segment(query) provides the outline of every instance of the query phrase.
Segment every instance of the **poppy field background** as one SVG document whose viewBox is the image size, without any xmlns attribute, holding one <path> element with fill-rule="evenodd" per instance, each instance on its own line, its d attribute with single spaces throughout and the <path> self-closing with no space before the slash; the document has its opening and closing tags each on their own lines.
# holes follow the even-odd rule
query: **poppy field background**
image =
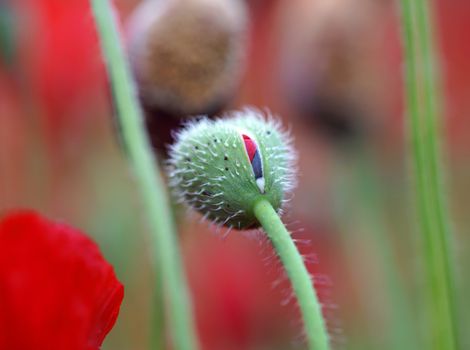
<svg viewBox="0 0 470 350">
<path fill-rule="evenodd" d="M 404 113 L 403 64 L 396 2 L 390 1 L 338 1 L 337 9 L 323 15 L 314 11 L 319 0 L 246 0 L 249 17 L 247 24 L 248 45 L 240 84 L 224 110 L 230 110 L 249 105 L 268 109 L 291 128 L 299 155 L 299 184 L 284 218 L 313 274 L 332 341 L 338 349 L 395 349 L 393 328 L 394 306 L 388 289 L 387 267 L 393 266 L 403 291 L 409 336 L 419 340 L 427 337 L 420 325 L 422 273 L 417 252 L 420 244 L 414 219 L 407 132 Z M 146 218 L 117 132 L 111 95 L 88 0 L 18 0 L 0 2 L 0 214 L 16 208 L 32 208 L 50 218 L 64 221 L 93 237 L 126 290 L 118 320 L 103 344 L 103 349 L 149 349 L 151 339 L 159 339 L 154 349 L 168 349 L 163 310 L 154 310 L 152 301 L 161 297 L 153 287 L 161 282 L 153 269 Z M 199 216 L 175 205 L 181 250 L 190 286 L 199 336 L 204 350 L 298 349 L 304 346 L 300 316 L 286 278 L 268 242 L 258 233 L 231 232 L 227 234 L 201 221 Z M 445 137 L 445 167 L 454 236 L 453 251 L 456 261 L 461 349 L 470 348 L 470 337 L 467 333 L 470 281 L 465 272 L 470 263 L 469 218 L 470 96 L 470 3 L 462 0 L 437 0 L 435 10 L 443 82 Z M 123 26 L 139 1 L 117 0 L 115 4 Z M 378 230 L 382 230 L 388 242 L 377 242 Z"/>
</svg>

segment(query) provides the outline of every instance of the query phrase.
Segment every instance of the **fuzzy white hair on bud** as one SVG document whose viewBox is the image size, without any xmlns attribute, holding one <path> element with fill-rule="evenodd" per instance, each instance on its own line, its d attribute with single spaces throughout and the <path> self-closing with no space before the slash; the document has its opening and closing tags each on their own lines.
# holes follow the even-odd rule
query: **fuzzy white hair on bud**
<svg viewBox="0 0 470 350">
<path fill-rule="evenodd" d="M 264 113 L 254 108 L 246 108 L 240 111 L 229 112 L 220 119 L 212 120 L 205 118 L 189 122 L 184 129 L 176 135 L 176 141 L 170 150 L 170 157 L 168 164 L 170 183 L 179 199 L 217 224 L 239 229 L 257 228 L 259 224 L 253 211 L 255 203 L 262 199 L 268 200 L 276 211 L 280 211 L 285 204 L 288 193 L 296 186 L 296 153 L 292 145 L 292 139 L 288 133 L 282 129 L 279 121 L 268 112 Z"/>
</svg>

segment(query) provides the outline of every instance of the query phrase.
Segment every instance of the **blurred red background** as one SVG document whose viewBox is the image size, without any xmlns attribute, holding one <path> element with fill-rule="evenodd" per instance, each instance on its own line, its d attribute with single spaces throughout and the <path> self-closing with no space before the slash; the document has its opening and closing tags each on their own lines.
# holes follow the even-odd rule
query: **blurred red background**
<svg viewBox="0 0 470 350">
<path fill-rule="evenodd" d="M 389 312 L 379 262 L 381 258 L 373 243 L 374 228 L 369 225 L 368 214 L 358 214 L 354 207 L 358 202 L 357 164 L 364 149 L 372 153 L 372 166 L 382 193 L 381 220 L 387 231 L 410 299 L 416 297 L 413 225 L 409 218 L 409 179 L 407 174 L 406 131 L 402 99 L 403 70 L 395 4 L 391 1 L 337 1 L 339 9 L 326 13 L 334 17 L 324 19 L 316 12 L 321 0 L 272 1 L 247 0 L 250 18 L 248 50 L 245 69 L 239 89 L 226 109 L 238 108 L 247 104 L 270 109 L 292 127 L 300 157 L 299 184 L 286 220 L 290 228 L 305 228 L 293 236 L 312 241 L 301 248 L 306 254 L 315 254 L 319 262 L 309 265 L 315 275 L 327 277 L 321 297 L 331 308 L 325 308 L 334 340 L 350 349 L 386 349 Z M 151 329 L 151 298 L 154 278 L 147 246 L 147 226 L 125 157 L 118 144 L 112 119 L 111 101 L 88 0 L 17 0 L 0 2 L 3 21 L 0 60 L 0 210 L 25 207 L 35 208 L 51 217 L 64 219 L 92 234 L 126 286 L 126 295 L 119 320 L 103 349 L 148 349 Z M 181 244 L 194 300 L 196 316 L 204 350 L 294 349 L 293 339 L 302 340 L 299 316 L 294 301 L 282 306 L 291 291 L 285 281 L 275 288 L 271 285 L 283 275 L 275 258 L 264 260 L 271 253 L 267 243 L 233 231 L 224 241 L 213 228 L 182 212 L 180 223 Z M 470 123 L 470 2 L 461 0 L 438 0 L 435 7 L 445 101 L 444 112 L 448 151 L 446 160 L 451 188 L 451 204 L 456 231 L 461 233 L 470 227 L 466 208 L 470 205 L 468 153 Z M 349 111 L 349 99 L 367 111 L 366 117 L 346 115 L 346 124 L 361 130 L 357 134 L 328 132 L 318 113 L 309 113 L 295 97 L 306 95 L 307 105 L 323 91 L 328 91 L 327 112 Z M 468 239 L 460 233 L 456 256 L 463 272 L 468 264 Z M 138 2 L 119 0 L 116 4 L 123 23 Z M 296 62 L 314 62 L 301 75 L 305 81 L 294 80 Z M 295 51 L 310 41 L 310 31 L 321 38 L 315 50 Z M 461 275 L 461 295 L 470 290 L 470 280 Z M 337 12 L 341 22 L 345 26 L 335 26 Z M 364 19 L 358 12 L 362 9 L 370 15 Z M 323 61 L 328 63 L 320 70 L 316 64 Z M 309 27 L 317 21 L 326 27 Z"/>
</svg>

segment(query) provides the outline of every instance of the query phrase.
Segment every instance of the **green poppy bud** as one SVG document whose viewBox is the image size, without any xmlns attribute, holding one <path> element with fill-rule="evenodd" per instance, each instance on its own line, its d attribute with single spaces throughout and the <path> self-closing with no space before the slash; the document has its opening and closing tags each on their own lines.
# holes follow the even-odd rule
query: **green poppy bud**
<svg viewBox="0 0 470 350">
<path fill-rule="evenodd" d="M 295 166 L 296 154 L 292 146 L 292 140 L 288 134 L 281 129 L 280 123 L 269 114 L 265 116 L 260 110 L 248 109 L 229 113 L 223 119 L 211 120 L 205 118 L 190 122 L 177 136 L 176 142 L 170 149 L 169 171 L 170 183 L 181 200 L 217 224 L 240 229 L 259 227 L 253 211 L 254 205 L 260 199 L 267 199 L 276 211 L 280 211 L 286 201 L 287 194 L 295 187 Z"/>
</svg>

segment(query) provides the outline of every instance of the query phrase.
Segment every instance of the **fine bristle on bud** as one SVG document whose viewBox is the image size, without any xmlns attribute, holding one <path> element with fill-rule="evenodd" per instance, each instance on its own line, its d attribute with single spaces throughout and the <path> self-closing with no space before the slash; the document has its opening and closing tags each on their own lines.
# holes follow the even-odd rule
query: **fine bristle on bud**
<svg viewBox="0 0 470 350">
<path fill-rule="evenodd" d="M 169 169 L 170 183 L 181 200 L 200 213 L 217 224 L 240 229 L 254 228 L 259 226 L 253 211 L 254 205 L 260 199 L 267 199 L 276 211 L 280 211 L 286 200 L 287 194 L 294 188 L 296 181 L 296 154 L 292 146 L 292 141 L 289 135 L 281 129 L 280 123 L 270 115 L 265 115 L 257 110 L 247 108 L 243 110 L 229 113 L 221 119 L 211 120 L 204 118 L 190 122 L 177 136 L 177 140 L 170 150 Z"/>
<path fill-rule="evenodd" d="M 243 2 L 235 0 L 147 0 L 140 4 L 128 22 L 128 49 L 131 63 L 139 88 L 139 92 L 144 104 L 150 107 L 180 116 L 205 114 L 220 107 L 231 97 L 240 79 L 245 53 L 247 14 Z"/>
</svg>

